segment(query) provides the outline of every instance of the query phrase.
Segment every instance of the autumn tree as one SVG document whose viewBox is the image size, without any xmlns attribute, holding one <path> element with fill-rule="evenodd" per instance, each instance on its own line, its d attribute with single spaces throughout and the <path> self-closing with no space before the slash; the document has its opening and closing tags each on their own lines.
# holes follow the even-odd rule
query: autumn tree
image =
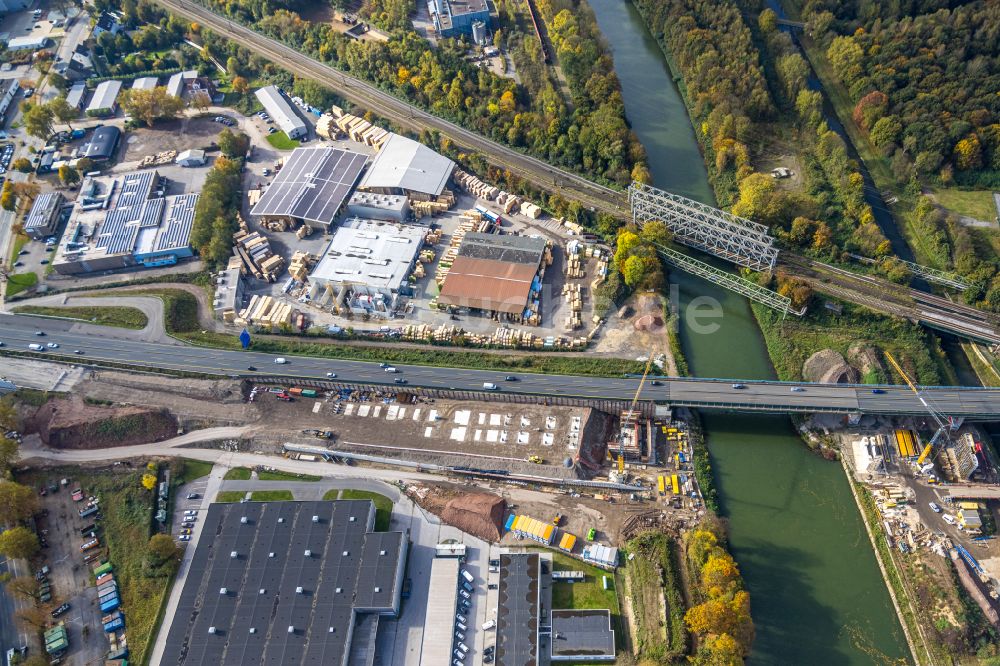
<svg viewBox="0 0 1000 666">
<path fill-rule="evenodd" d="M 979 169 L 982 165 L 983 161 L 982 156 L 982 146 L 977 135 L 973 133 L 960 140 L 955 146 L 954 153 L 955 166 L 962 171 Z"/>
<path fill-rule="evenodd" d="M 5 432 L 18 429 L 20 421 L 16 408 L 12 399 L 9 397 L 0 398 L 0 431 Z"/>
<path fill-rule="evenodd" d="M 2 190 L 0 190 L 0 207 L 8 211 L 14 211 L 16 207 L 16 197 L 14 193 L 13 183 L 9 180 L 4 183 Z"/>
<path fill-rule="evenodd" d="M 18 447 L 18 443 L 14 440 L 0 434 L 0 476 L 7 476 L 12 465 L 19 457 Z"/>
<path fill-rule="evenodd" d="M 245 94 L 249 91 L 250 87 L 248 80 L 242 76 L 234 76 L 231 82 L 231 85 L 234 91 L 241 94 Z"/>
<path fill-rule="evenodd" d="M 176 545 L 172 537 L 168 534 L 159 533 L 152 536 L 149 541 L 147 551 L 150 562 L 154 567 L 159 567 L 169 563 L 176 564 L 179 559 L 182 550 Z"/>
<path fill-rule="evenodd" d="M 22 526 L 16 526 L 0 533 L 0 554 L 16 559 L 28 559 L 37 553 L 39 546 L 38 539 L 34 532 Z"/>
<path fill-rule="evenodd" d="M 157 119 L 173 119 L 184 110 L 184 101 L 168 93 L 165 87 L 158 86 L 149 90 L 133 89 L 124 90 L 121 94 L 121 104 L 128 114 L 143 121 L 147 126 L 151 127 Z"/>
<path fill-rule="evenodd" d="M 52 110 L 46 105 L 33 104 L 25 102 L 21 107 L 25 109 L 22 117 L 22 121 L 26 133 L 44 141 L 51 137 L 54 117 Z"/>
<path fill-rule="evenodd" d="M 871 129 L 874 125 L 886 112 L 888 105 L 888 98 L 882 91 L 873 91 L 861 98 L 856 104 L 852 114 L 852 118 L 857 125 L 866 131 Z"/>
<path fill-rule="evenodd" d="M 227 128 L 220 133 L 217 142 L 220 150 L 226 157 L 233 158 L 242 158 L 246 156 L 250 146 L 250 137 L 241 132 L 234 132 Z"/>
<path fill-rule="evenodd" d="M 62 164 L 58 170 L 58 176 L 63 185 L 70 186 L 80 181 L 80 175 L 77 169 L 67 164 Z"/>
<path fill-rule="evenodd" d="M 76 119 L 79 115 L 79 110 L 68 103 L 65 96 L 61 96 L 50 101 L 47 105 L 54 118 L 65 124 L 72 129 L 70 122 Z"/>
<path fill-rule="evenodd" d="M 147 473 L 142 475 L 141 479 L 141 483 L 142 487 L 148 490 L 152 490 L 156 487 L 157 483 L 157 477 L 155 474 L 151 474 Z"/>
<path fill-rule="evenodd" d="M 39 582 L 34 578 L 30 576 L 18 576 L 6 583 L 5 587 L 8 593 L 27 599 L 32 599 L 36 598 L 39 588 Z"/>
<path fill-rule="evenodd" d="M 33 169 L 32 165 L 30 160 L 25 157 L 19 157 L 11 163 L 11 168 L 17 171 L 24 173 L 30 173 Z"/>
<path fill-rule="evenodd" d="M 32 488 L 12 481 L 0 481 L 0 523 L 7 524 L 13 524 L 27 520 L 37 512 L 38 508 L 37 498 Z"/>
<path fill-rule="evenodd" d="M 777 15 L 772 9 L 767 8 L 758 15 L 758 26 L 761 32 L 766 35 L 774 32 L 777 28 Z"/>
</svg>

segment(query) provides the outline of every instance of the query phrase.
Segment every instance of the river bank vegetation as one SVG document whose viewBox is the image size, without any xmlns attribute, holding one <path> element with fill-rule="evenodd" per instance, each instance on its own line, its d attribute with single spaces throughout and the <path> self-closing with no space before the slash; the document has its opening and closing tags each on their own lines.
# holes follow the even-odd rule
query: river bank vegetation
<svg viewBox="0 0 1000 666">
<path fill-rule="evenodd" d="M 842 137 L 829 128 L 824 118 L 821 93 L 808 89 L 809 66 L 787 34 L 776 29 L 775 17 L 764 11 L 753 24 L 741 10 L 757 3 L 728 1 L 706 3 L 695 0 L 634 0 L 635 5 L 680 79 L 681 88 L 717 199 L 735 213 L 769 225 L 781 244 L 824 261 L 843 261 L 852 253 L 880 259 L 879 272 L 896 282 L 907 282 L 911 276 L 905 266 L 891 256 L 891 246 L 875 222 L 874 213 L 864 197 L 864 180 Z M 852 344 L 881 349 L 884 342 L 916 372 L 931 381 L 950 381 L 954 374 L 938 359 L 940 348 L 935 339 L 893 317 L 848 305 L 840 316 L 824 308 L 804 282 L 782 273 L 758 275 L 758 282 L 790 298 L 794 309 L 809 308 L 805 318 L 782 317 L 763 307 L 752 308 L 767 340 L 770 357 L 781 379 L 801 380 L 804 360 L 828 347 L 845 353 Z M 798 185 L 790 186 L 754 169 L 767 155 L 791 149 L 802 168 Z M 873 382 L 882 376 L 862 371 Z"/>
<path fill-rule="evenodd" d="M 990 191 L 1000 187 L 1000 100 L 995 93 L 1000 86 L 1000 4 L 982 1 L 956 4 L 938 0 L 916 3 L 844 3 L 817 0 L 787 3 L 808 23 L 802 42 L 843 123 L 881 191 L 889 191 L 898 199 L 891 209 L 918 262 L 960 274 L 974 286 L 962 294 L 967 303 L 1000 312 L 1000 232 L 963 225 L 961 215 L 991 223 L 997 215 Z"/>
</svg>

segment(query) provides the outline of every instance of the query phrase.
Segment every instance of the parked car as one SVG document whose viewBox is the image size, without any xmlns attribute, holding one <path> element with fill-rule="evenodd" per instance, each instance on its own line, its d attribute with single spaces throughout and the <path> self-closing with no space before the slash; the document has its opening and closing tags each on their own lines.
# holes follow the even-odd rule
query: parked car
<svg viewBox="0 0 1000 666">
<path fill-rule="evenodd" d="M 68 603 L 64 603 L 52 611 L 51 615 L 53 618 L 57 618 L 69 611 L 71 609 L 71 605 Z"/>
<path fill-rule="evenodd" d="M 184 541 L 189 541 L 191 540 L 191 536 L 186 534 L 183 534 L 178 537 L 179 540 Z"/>
</svg>

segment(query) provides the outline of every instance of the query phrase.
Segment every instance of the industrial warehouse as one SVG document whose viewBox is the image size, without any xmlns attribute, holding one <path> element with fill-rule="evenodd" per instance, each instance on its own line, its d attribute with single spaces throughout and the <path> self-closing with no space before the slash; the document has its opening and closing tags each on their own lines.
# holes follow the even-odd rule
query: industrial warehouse
<svg viewBox="0 0 1000 666">
<path fill-rule="evenodd" d="M 422 227 L 371 221 L 354 218 L 343 223 L 336 231 L 327 249 L 308 278 L 312 286 L 311 297 L 321 305 L 331 301 L 357 314 L 372 312 L 388 313 L 395 308 L 397 297 L 406 290 L 407 281 L 422 247 L 426 231 Z"/>
<path fill-rule="evenodd" d="M 67 275 L 140 266 L 148 267 L 170 265 L 193 255 L 189 241 L 198 193 L 164 196 L 159 174 L 154 170 L 135 172 L 124 176 L 90 177 L 85 179 L 52 263 L 56 272 Z"/>
<path fill-rule="evenodd" d="M 467 233 L 444 281 L 438 300 L 441 305 L 471 309 L 517 321 L 528 320 L 541 309 L 537 301 L 540 294 L 547 246 L 545 239 L 539 237 L 507 236 L 474 232 Z"/>
<path fill-rule="evenodd" d="M 379 617 L 399 615 L 408 538 L 402 532 L 373 532 L 376 510 L 370 499 L 302 502 L 258 502 L 242 504 L 212 504 L 205 516 L 205 531 L 213 537 L 199 540 L 170 628 L 161 664 L 173 666 L 187 664 L 264 664 L 287 665 L 373 663 Z"/>
<path fill-rule="evenodd" d="M 364 167 L 366 157 L 361 154 L 333 148 L 322 147 L 318 148 L 298 148 L 287 158 L 278 174 L 251 211 L 252 216 L 263 223 L 274 220 L 288 222 L 295 226 L 306 224 L 329 228 L 334 222 L 344 201 L 355 185 Z"/>
</svg>

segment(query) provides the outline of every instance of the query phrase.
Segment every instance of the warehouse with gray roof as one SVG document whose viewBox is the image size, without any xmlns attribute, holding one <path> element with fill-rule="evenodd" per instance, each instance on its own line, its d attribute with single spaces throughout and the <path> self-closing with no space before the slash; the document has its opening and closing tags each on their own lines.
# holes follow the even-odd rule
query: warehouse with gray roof
<svg viewBox="0 0 1000 666">
<path fill-rule="evenodd" d="M 203 535 L 198 544 L 170 625 L 161 664 L 167 666 L 214 664 L 220 666 L 253 664 L 283 666 L 373 664 L 375 639 L 380 617 L 395 617 L 399 613 L 408 539 L 402 532 L 373 532 L 376 510 L 370 499 L 302 502 L 254 502 L 234 504 L 212 504 L 204 518 Z"/>
<path fill-rule="evenodd" d="M 404 194 L 413 199 L 422 200 L 432 199 L 442 194 L 455 166 L 453 161 L 418 142 L 397 134 L 392 134 L 382 146 L 362 180 L 359 186 L 361 190 L 383 194 Z"/>
<path fill-rule="evenodd" d="M 117 99 L 122 87 L 122 82 L 118 80 L 109 80 L 101 83 L 96 87 L 94 94 L 86 110 L 87 116 L 112 116 L 118 111 Z"/>
<path fill-rule="evenodd" d="M 60 192 L 46 192 L 36 198 L 24 222 L 24 230 L 32 239 L 41 240 L 55 233 L 58 227 L 63 204 L 65 200 Z"/>
<path fill-rule="evenodd" d="M 306 135 L 308 131 L 307 125 L 280 91 L 273 84 L 256 90 L 255 94 L 269 115 L 286 134 L 289 138 L 294 139 Z"/>
</svg>

